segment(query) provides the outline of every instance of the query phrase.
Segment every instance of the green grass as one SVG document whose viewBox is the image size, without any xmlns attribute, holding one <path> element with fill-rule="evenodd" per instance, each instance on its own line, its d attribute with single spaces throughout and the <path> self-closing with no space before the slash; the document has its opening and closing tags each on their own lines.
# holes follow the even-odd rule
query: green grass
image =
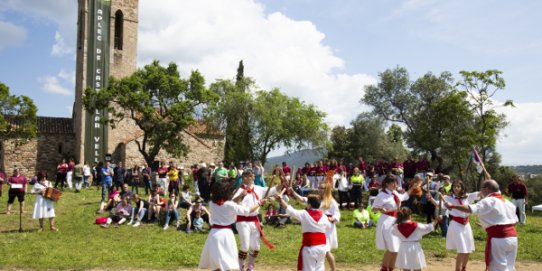
<svg viewBox="0 0 542 271">
<path fill-rule="evenodd" d="M 23 216 L 23 226 L 25 232 L 19 233 L 19 215 L 5 215 L 7 196 L 6 187 L 4 193 L 0 200 L 0 264 L 2 269 L 128 269 L 176 269 L 180 267 L 196 267 L 207 234 L 193 234 L 187 235 L 182 231 L 175 231 L 172 227 L 166 232 L 156 225 L 148 224 L 138 228 L 127 226 L 103 229 L 94 224 L 101 193 L 93 189 L 77 194 L 65 192 L 61 200 L 55 207 L 60 232 L 50 232 L 47 225 L 44 232 L 37 232 L 38 221 L 30 219 L 35 195 L 27 196 L 26 212 Z M 355 229 L 350 226 L 351 218 L 351 211 L 342 211 L 343 222 L 338 225 L 339 247 L 335 254 L 338 267 L 379 263 L 383 253 L 375 249 L 375 238 L 374 229 L 364 230 Z M 281 230 L 269 226 L 264 229 L 267 238 L 276 245 L 275 250 L 269 251 L 262 243 L 262 252 L 258 260 L 259 264 L 295 266 L 297 256 L 301 241 L 300 225 L 289 225 Z M 538 243 L 542 238 L 542 216 L 538 214 L 533 216 L 529 213 L 527 226 L 518 226 L 520 247 L 518 253 L 518 261 L 542 261 L 542 247 Z M 436 234 L 430 234 L 421 241 L 427 258 L 436 258 L 455 257 L 454 252 L 445 250 L 445 239 Z M 473 227 L 477 251 L 471 257 L 482 261 L 485 242 L 485 232 L 479 227 L 474 225 L 476 218 L 472 217 Z M 19 210 L 17 201 L 12 210 Z"/>
</svg>

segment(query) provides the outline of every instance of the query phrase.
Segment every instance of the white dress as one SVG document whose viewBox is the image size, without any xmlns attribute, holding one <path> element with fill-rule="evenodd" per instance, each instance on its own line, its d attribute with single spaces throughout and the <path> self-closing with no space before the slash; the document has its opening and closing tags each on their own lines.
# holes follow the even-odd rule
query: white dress
<svg viewBox="0 0 542 271">
<path fill-rule="evenodd" d="M 320 209 L 323 211 L 326 216 L 331 216 L 335 219 L 335 223 L 330 223 L 331 225 L 326 231 L 327 242 L 328 248 L 329 250 L 338 248 L 338 239 L 337 235 L 336 224 L 340 222 L 340 218 L 341 216 L 340 211 L 338 207 L 338 203 L 334 200 L 332 200 L 332 202 L 329 208 L 324 210 L 322 206 L 322 204 Z"/>
<path fill-rule="evenodd" d="M 238 270 L 239 268 L 237 244 L 232 230 L 228 228 L 212 228 L 208 235 L 200 257 L 199 267 L 200 269 L 223 270 Z M 227 226 L 235 223 L 237 215 L 249 215 L 249 208 L 237 204 L 231 201 L 227 201 L 222 205 L 218 205 L 210 201 L 211 225 L 218 225 Z"/>
<path fill-rule="evenodd" d="M 392 228 L 392 234 L 397 237 L 400 241 L 400 248 L 399 248 L 395 265 L 399 269 L 423 269 L 427 267 L 425 258 L 424 253 L 421 246 L 419 242 L 423 235 L 430 233 L 433 229 L 433 224 L 422 224 L 418 223 L 416 228 L 407 239 L 398 229 L 398 225 L 396 223 Z"/>
<path fill-rule="evenodd" d="M 475 250 L 475 246 L 474 242 L 472 229 L 469 222 L 465 225 L 452 220 L 450 217 L 450 221 L 449 226 L 447 233 L 446 240 L 446 249 L 456 250 L 458 254 L 459 253 L 471 253 Z M 460 204 L 459 199 L 454 196 L 444 196 L 445 201 L 455 205 L 466 205 L 471 204 L 478 198 L 478 191 L 473 193 L 469 193 L 465 199 L 461 199 L 461 204 Z M 450 216 L 464 218 L 468 218 L 469 214 L 456 209 L 452 209 L 449 213 Z M 446 208 L 443 204 L 442 208 Z"/>
<path fill-rule="evenodd" d="M 51 218 L 55 217 L 54 202 L 51 200 L 45 198 L 40 194 L 38 194 L 35 201 L 33 213 L 32 218 L 35 219 Z M 46 180 L 45 186 L 38 182 L 34 185 L 32 189 L 32 193 L 40 193 L 44 189 L 51 186 L 50 182 Z"/>
<path fill-rule="evenodd" d="M 382 250 L 387 250 L 391 252 L 398 252 L 400 244 L 400 240 L 396 236 L 391 233 L 393 226 L 396 220 L 396 217 L 390 216 L 382 213 L 378 220 L 376 231 L 376 243 L 377 249 Z M 379 192 L 373 204 L 373 208 L 384 208 L 388 210 L 396 210 L 398 207 L 390 190 L 386 189 Z M 401 194 L 394 191 L 392 192 L 397 195 L 400 201 L 404 201 L 408 200 L 409 196 L 407 193 Z"/>
<path fill-rule="evenodd" d="M 312 218 L 306 210 L 297 210 L 289 205 L 286 210 L 287 214 L 301 222 L 302 232 L 316 232 L 325 233 L 330 226 L 330 224 L 326 216 L 324 214 L 317 222 Z M 325 255 L 328 250 L 327 244 L 325 245 L 321 245 L 307 246 L 303 247 L 302 253 L 303 259 L 303 271 L 324 271 L 325 269 L 324 262 L 325 264 Z M 327 237 L 326 240 L 327 243 Z"/>
</svg>

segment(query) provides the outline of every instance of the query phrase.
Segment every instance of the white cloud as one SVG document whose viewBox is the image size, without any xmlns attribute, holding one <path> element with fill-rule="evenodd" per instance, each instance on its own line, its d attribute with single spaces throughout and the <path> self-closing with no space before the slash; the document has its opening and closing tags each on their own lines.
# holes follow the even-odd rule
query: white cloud
<svg viewBox="0 0 542 271">
<path fill-rule="evenodd" d="M 73 47 L 73 44 L 70 44 L 66 43 L 60 32 L 57 31 L 55 34 L 55 42 L 52 47 L 51 52 L 51 53 L 54 56 L 72 55 L 75 51 Z"/>
<path fill-rule="evenodd" d="M 23 27 L 15 25 L 9 22 L 0 21 L 0 38 L 0 50 L 10 47 L 14 47 L 18 46 L 23 43 L 27 36 L 27 30 Z"/>
<path fill-rule="evenodd" d="M 0 3 L 0 12 L 7 11 L 13 11 L 18 12 L 36 21 L 40 24 L 52 22 L 58 26 L 58 30 L 55 34 L 54 39 L 54 43 L 51 49 L 51 54 L 55 56 L 62 56 L 68 54 L 74 54 L 75 50 L 76 35 L 77 19 L 77 0 L 2 0 Z M 3 41 L 4 36 L 0 35 Z"/>
<path fill-rule="evenodd" d="M 532 102 L 530 103 L 516 103 L 514 108 L 507 107 L 498 109 L 499 112 L 506 114 L 509 125 L 504 129 L 502 134 L 497 143 L 498 152 L 502 154 L 503 164 L 508 165 L 527 165 L 542 164 L 542 145 L 540 141 L 542 133 L 542 102 Z"/>
<path fill-rule="evenodd" d="M 140 2 L 139 35 L 139 61 L 140 65 L 149 63 L 154 58 L 161 60 L 164 64 L 172 61 L 178 63 L 182 73 L 186 76 L 191 69 L 198 69 L 204 74 L 208 84 L 219 78 L 234 78 L 239 60 L 243 60 L 245 65 L 245 75 L 254 78 L 263 89 L 279 88 L 288 95 L 298 97 L 308 103 L 317 105 L 319 109 L 328 113 L 328 121 L 332 124 L 347 124 L 361 111 L 359 101 L 362 95 L 364 85 L 376 82 L 374 78 L 364 74 L 348 74 L 344 72 L 344 60 L 336 56 L 331 48 L 324 44 L 325 35 L 317 29 L 315 25 L 308 21 L 297 21 L 287 17 L 281 13 L 267 13 L 262 5 L 250 0 L 220 1 L 162 1 L 158 4 L 149 0 Z"/>
<path fill-rule="evenodd" d="M 73 95 L 73 91 L 75 83 L 75 76 L 74 72 L 69 72 L 62 69 L 56 76 L 45 76 L 38 79 L 38 80 L 42 85 L 42 87 L 45 92 L 67 96 Z M 70 87 L 64 87 L 67 83 Z M 63 83 L 60 82 L 63 81 Z"/>
</svg>

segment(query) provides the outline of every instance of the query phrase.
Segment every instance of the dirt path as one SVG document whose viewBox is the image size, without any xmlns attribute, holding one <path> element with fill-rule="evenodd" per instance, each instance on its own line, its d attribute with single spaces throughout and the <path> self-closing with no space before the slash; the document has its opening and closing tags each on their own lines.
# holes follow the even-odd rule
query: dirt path
<svg viewBox="0 0 542 271">
<path fill-rule="evenodd" d="M 434 271 L 453 271 L 455 264 L 455 259 L 451 258 L 447 258 L 441 261 L 433 260 L 428 260 L 428 268 L 425 270 Z M 381 267 L 377 266 L 357 266 L 353 265 L 347 266 L 343 266 L 339 264 L 336 270 L 345 271 L 379 271 Z M 271 266 L 270 265 L 264 266 L 258 266 L 257 271 L 288 271 L 292 270 L 295 271 L 295 262 L 290 266 L 275 265 Z M 516 270 L 542 270 L 542 262 L 517 262 L 516 265 Z M 481 261 L 470 261 L 468 266 L 468 270 L 481 271 L 485 270 L 485 263 Z M 198 271 L 201 269 L 178 269 L 184 271 Z"/>
</svg>

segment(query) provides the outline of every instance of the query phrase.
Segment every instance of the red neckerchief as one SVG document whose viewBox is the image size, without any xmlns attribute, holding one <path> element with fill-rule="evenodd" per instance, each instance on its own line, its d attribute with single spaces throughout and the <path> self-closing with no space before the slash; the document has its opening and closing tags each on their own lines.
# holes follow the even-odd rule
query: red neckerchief
<svg viewBox="0 0 542 271">
<path fill-rule="evenodd" d="M 457 199 L 459 205 L 463 205 L 461 198 L 457 196 L 454 196 L 455 199 Z"/>
<path fill-rule="evenodd" d="M 494 197 L 499 199 L 504 202 L 506 201 L 504 197 L 503 197 L 501 193 L 495 192 L 497 193 L 492 193 L 487 196 L 488 197 Z"/>
<path fill-rule="evenodd" d="M 401 201 L 400 201 L 398 196 L 392 191 L 391 194 L 393 195 L 395 203 L 396 203 L 397 207 L 397 209 L 399 209 Z M 384 193 L 389 194 L 389 191 L 388 193 L 387 188 L 383 190 Z"/>
<path fill-rule="evenodd" d="M 225 202 L 225 200 L 221 199 L 221 200 L 214 201 L 212 202 L 218 205 L 218 206 L 222 206 Z"/>
<path fill-rule="evenodd" d="M 318 223 L 318 222 L 323 215 L 323 212 L 321 210 L 315 209 L 307 209 L 308 214 L 312 217 L 315 222 Z"/>
<path fill-rule="evenodd" d="M 400 224 L 397 226 L 400 233 L 406 238 L 407 238 L 414 232 L 417 227 L 417 223 L 412 221 L 408 221 Z"/>
<path fill-rule="evenodd" d="M 244 184 L 243 184 L 239 187 L 247 191 L 247 193 L 252 193 L 255 197 L 257 201 L 259 201 L 259 197 L 257 193 L 255 193 L 254 186 L 253 186 L 249 188 Z"/>
</svg>

